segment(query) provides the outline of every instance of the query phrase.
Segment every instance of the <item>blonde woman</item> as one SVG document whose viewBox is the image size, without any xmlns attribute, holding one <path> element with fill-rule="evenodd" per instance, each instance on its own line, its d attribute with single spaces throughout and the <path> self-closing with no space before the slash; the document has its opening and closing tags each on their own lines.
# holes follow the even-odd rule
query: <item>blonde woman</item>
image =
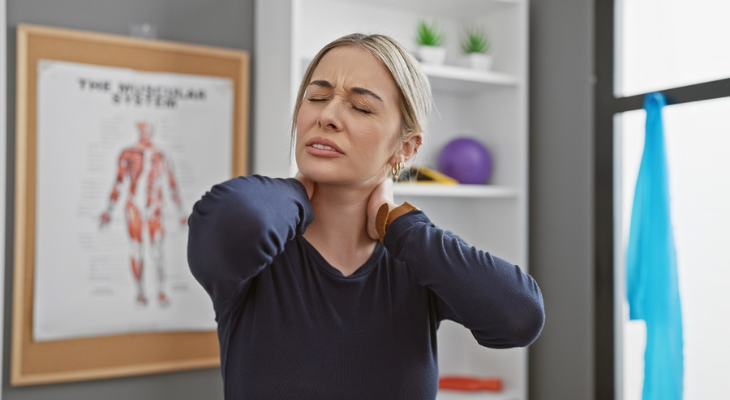
<svg viewBox="0 0 730 400">
<path fill-rule="evenodd" d="M 409 204 L 394 204 L 391 178 L 419 149 L 432 100 L 428 81 L 413 57 L 396 42 L 386 36 L 353 34 L 332 42 L 319 52 L 306 72 L 297 97 L 292 130 L 295 156 L 300 171 L 294 179 L 275 179 L 259 176 L 239 177 L 214 186 L 195 206 L 189 221 L 188 261 L 192 272 L 211 297 L 216 312 L 226 399 L 435 399 L 438 382 L 436 332 L 441 320 L 451 319 L 469 328 L 480 345 L 495 348 L 527 346 L 538 337 L 544 322 L 543 300 L 536 282 L 518 267 L 466 244 L 460 238 L 433 225 L 424 212 Z"/>
</svg>

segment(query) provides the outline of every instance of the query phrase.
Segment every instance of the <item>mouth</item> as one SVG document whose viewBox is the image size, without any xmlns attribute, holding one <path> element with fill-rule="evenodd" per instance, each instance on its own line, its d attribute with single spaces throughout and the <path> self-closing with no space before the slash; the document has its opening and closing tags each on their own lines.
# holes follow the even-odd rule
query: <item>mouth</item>
<svg viewBox="0 0 730 400">
<path fill-rule="evenodd" d="M 323 154 L 339 154 L 344 155 L 345 153 L 333 142 L 327 139 L 319 137 L 308 140 L 305 144 L 306 147 L 313 152 Z"/>
<path fill-rule="evenodd" d="M 316 143 L 312 145 L 312 147 L 323 150 L 330 150 L 335 151 L 337 150 L 332 147 L 328 146 Z"/>
</svg>

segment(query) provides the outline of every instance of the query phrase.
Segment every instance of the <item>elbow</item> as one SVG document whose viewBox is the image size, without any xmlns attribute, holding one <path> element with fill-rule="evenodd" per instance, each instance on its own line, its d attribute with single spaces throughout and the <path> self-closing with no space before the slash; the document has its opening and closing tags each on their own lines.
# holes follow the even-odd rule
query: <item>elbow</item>
<svg viewBox="0 0 730 400">
<path fill-rule="evenodd" d="M 540 290 L 535 281 L 531 279 L 528 287 L 515 303 L 520 305 L 509 314 L 507 325 L 511 327 L 511 333 L 514 340 L 513 347 L 526 347 L 532 344 L 540 335 L 544 327 L 545 319 L 544 301 Z"/>
<path fill-rule="evenodd" d="M 522 316 L 515 318 L 511 322 L 513 342 L 513 347 L 526 347 L 532 344 L 540 335 L 544 326 L 545 318 L 544 308 L 541 301 L 540 304 L 536 304 L 529 310 L 525 312 Z"/>
<path fill-rule="evenodd" d="M 545 312 L 543 299 L 539 290 L 535 284 L 530 296 L 523 297 L 522 306 L 511 315 L 508 324 L 511 328 L 512 337 L 514 338 L 514 347 L 526 347 L 532 344 L 538 338 L 542 331 L 545 321 Z"/>
<path fill-rule="evenodd" d="M 474 335 L 480 345 L 485 347 L 501 349 L 519 347 L 526 347 L 530 345 L 538 338 L 542 331 L 545 321 L 545 313 L 542 298 L 538 297 L 525 303 L 520 307 L 509 310 L 505 310 L 506 312 L 497 324 L 499 328 L 492 331 L 486 335 Z"/>
</svg>

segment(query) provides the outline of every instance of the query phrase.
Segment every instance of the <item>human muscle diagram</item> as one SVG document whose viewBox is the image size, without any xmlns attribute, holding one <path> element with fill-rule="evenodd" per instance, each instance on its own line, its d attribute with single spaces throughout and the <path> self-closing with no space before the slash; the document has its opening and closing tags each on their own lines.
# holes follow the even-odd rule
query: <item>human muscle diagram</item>
<svg viewBox="0 0 730 400">
<path fill-rule="evenodd" d="M 229 178 L 232 170 L 233 83 L 228 78 L 136 71 L 127 69 L 43 60 L 38 64 L 38 103 L 34 298 L 33 307 L 33 338 L 38 341 L 125 333 L 184 330 L 212 330 L 216 326 L 208 297 L 189 272 L 186 259 L 187 218 L 195 201 L 215 183 Z"/>
<path fill-rule="evenodd" d="M 130 248 L 130 268 L 137 288 L 136 301 L 139 305 L 146 305 L 148 300 L 143 283 L 145 265 L 153 266 L 157 283 L 157 299 L 162 306 L 168 305 L 169 301 L 165 288 L 164 242 L 165 230 L 162 211 L 164 206 L 163 189 L 168 188 L 169 194 L 180 215 L 178 221 L 184 226 L 187 220 L 178 191 L 177 183 L 172 167 L 172 163 L 152 141 L 153 127 L 147 122 L 141 121 L 136 124 L 140 140 L 134 145 L 124 149 L 118 158 L 116 178 L 110 195 L 107 209 L 101 216 L 101 227 L 107 226 L 111 219 L 111 212 L 122 195 L 124 203 L 124 213 Z M 145 258 L 145 244 L 149 249 L 149 262 Z"/>
</svg>

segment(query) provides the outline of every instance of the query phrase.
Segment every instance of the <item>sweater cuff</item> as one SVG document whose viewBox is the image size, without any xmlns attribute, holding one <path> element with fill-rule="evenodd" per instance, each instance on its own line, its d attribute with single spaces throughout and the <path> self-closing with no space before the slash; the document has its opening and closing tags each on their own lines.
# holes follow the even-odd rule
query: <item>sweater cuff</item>
<svg viewBox="0 0 730 400">
<path fill-rule="evenodd" d="M 299 209 L 299 220 L 296 227 L 296 231 L 298 235 L 303 235 L 307 228 L 314 218 L 314 212 L 305 187 L 300 181 L 294 178 L 286 178 L 282 180 L 288 182 L 298 193 L 300 197 L 296 199 L 296 203 Z"/>
</svg>

